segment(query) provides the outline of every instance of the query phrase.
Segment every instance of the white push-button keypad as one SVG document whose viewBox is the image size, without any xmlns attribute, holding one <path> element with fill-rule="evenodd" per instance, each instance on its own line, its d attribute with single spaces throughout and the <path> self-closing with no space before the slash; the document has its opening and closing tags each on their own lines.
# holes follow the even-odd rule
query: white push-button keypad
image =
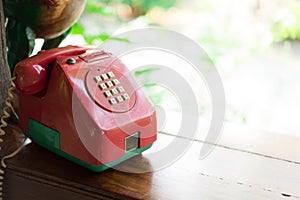
<svg viewBox="0 0 300 200">
<path fill-rule="evenodd" d="M 115 74 L 111 71 L 109 72 L 103 73 L 95 76 L 93 77 L 95 82 L 102 91 L 103 92 L 102 95 L 104 95 L 107 99 L 110 105 L 115 105 L 121 103 L 130 99 L 129 95 L 127 94 L 125 89 L 121 84 L 119 80 L 117 79 Z"/>
</svg>

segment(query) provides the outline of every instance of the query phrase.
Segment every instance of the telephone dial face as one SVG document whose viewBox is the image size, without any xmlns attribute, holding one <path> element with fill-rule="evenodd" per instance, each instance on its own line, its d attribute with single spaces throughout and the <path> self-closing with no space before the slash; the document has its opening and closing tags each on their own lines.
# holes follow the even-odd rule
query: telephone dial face
<svg viewBox="0 0 300 200">
<path fill-rule="evenodd" d="M 110 53 L 89 48 L 74 46 L 69 46 L 40 52 L 36 55 L 17 63 L 14 73 L 16 86 L 20 93 L 19 108 L 19 125 L 23 132 L 36 143 L 78 164 L 95 171 L 102 171 L 146 150 L 151 147 L 157 136 L 156 116 L 154 107 L 141 88 L 138 88 L 133 78 L 124 64 Z"/>
<path fill-rule="evenodd" d="M 102 66 L 98 66 L 90 69 L 86 76 L 86 86 L 89 93 L 96 103 L 105 109 L 109 111 L 116 112 L 125 112 L 130 110 L 134 105 L 136 100 L 135 89 L 132 85 L 129 80 L 118 71 L 111 67 Z"/>
</svg>

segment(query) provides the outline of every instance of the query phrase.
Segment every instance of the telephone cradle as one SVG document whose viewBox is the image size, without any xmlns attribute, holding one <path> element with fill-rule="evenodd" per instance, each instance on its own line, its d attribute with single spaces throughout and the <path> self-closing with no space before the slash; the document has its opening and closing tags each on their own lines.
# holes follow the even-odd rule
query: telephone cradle
<svg viewBox="0 0 300 200">
<path fill-rule="evenodd" d="M 157 136 L 157 125 L 155 108 L 141 88 L 137 84 L 127 68 L 119 59 L 110 53 L 89 48 L 74 46 L 69 46 L 40 52 L 36 55 L 17 63 L 14 73 L 16 87 L 19 93 L 19 107 L 18 111 L 19 125 L 23 132 L 34 142 L 57 154 L 94 171 L 102 171 L 138 154 L 151 147 Z"/>
</svg>

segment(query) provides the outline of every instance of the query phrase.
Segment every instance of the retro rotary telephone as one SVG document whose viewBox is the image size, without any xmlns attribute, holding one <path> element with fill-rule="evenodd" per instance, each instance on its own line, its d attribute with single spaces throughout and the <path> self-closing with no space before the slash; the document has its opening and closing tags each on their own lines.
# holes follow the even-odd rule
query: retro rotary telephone
<svg viewBox="0 0 300 200">
<path fill-rule="evenodd" d="M 74 46 L 69 46 L 40 52 L 36 55 L 17 63 L 14 73 L 16 87 L 19 92 L 19 125 L 24 134 L 43 147 L 80 165 L 95 171 L 102 171 L 146 150 L 151 146 L 156 139 L 157 133 L 156 115 L 154 107 L 141 88 L 137 87 L 136 83 L 126 67 L 119 59 L 107 52 Z"/>
</svg>

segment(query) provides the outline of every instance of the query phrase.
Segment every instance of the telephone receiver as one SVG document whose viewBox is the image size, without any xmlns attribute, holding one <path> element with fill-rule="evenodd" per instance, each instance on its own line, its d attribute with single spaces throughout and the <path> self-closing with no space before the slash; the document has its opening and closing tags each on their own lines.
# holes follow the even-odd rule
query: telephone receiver
<svg viewBox="0 0 300 200">
<path fill-rule="evenodd" d="M 39 52 L 38 54 L 20 62 L 16 66 L 14 72 L 16 87 L 19 93 L 18 124 L 24 134 L 34 142 L 47 149 L 73 162 L 96 172 L 102 171 L 141 153 L 151 147 L 157 137 L 157 125 L 155 108 L 143 90 L 135 84 L 134 78 L 123 62 L 111 53 L 90 48 L 74 46 L 68 46 Z"/>
<path fill-rule="evenodd" d="M 35 94 L 42 91 L 46 86 L 48 80 L 48 76 L 50 72 L 49 65 L 55 61 L 58 56 L 65 56 L 80 55 L 90 48 L 72 46 L 68 46 L 59 49 L 43 50 L 40 51 L 37 56 L 35 56 L 25 62 L 21 62 L 16 65 L 14 72 L 14 76 L 16 76 L 16 83 L 17 89 L 21 92 L 25 94 Z"/>
</svg>

